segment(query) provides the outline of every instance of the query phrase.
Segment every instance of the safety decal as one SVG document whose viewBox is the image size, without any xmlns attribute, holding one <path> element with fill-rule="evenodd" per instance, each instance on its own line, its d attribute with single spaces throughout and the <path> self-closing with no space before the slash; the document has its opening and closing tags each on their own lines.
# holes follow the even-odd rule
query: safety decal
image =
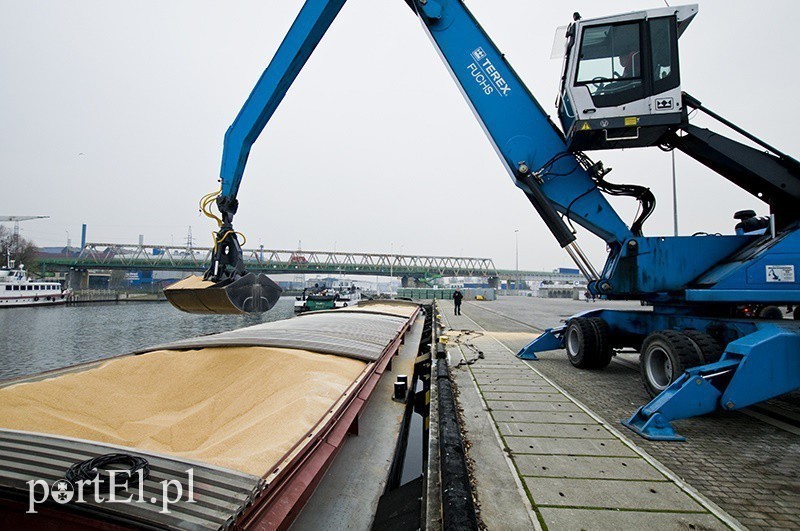
<svg viewBox="0 0 800 531">
<path fill-rule="evenodd" d="M 795 269 L 794 265 L 766 265 L 766 282 L 791 283 L 795 282 Z"/>
<path fill-rule="evenodd" d="M 580 129 L 582 131 L 592 130 L 591 129 L 591 127 L 589 123 L 588 122 L 584 122 Z"/>
<path fill-rule="evenodd" d="M 625 126 L 637 126 L 639 122 L 639 118 L 637 117 L 625 117 L 624 122 Z"/>
</svg>

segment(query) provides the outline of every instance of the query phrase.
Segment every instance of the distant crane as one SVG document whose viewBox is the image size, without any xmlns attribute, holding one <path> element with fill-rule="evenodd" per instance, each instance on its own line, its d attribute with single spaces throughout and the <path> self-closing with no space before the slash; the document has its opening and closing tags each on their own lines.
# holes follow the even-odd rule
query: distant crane
<svg viewBox="0 0 800 531">
<path fill-rule="evenodd" d="M 18 244 L 19 240 L 19 222 L 28 220 L 49 218 L 49 216 L 0 216 L 0 222 L 14 222 L 14 228 L 13 233 L 6 247 L 7 263 L 6 265 L 9 269 L 12 265 L 11 255 L 12 253 L 12 248 Z"/>
<path fill-rule="evenodd" d="M 45 219 L 50 217 L 48 216 L 0 216 L 0 222 L 14 222 L 13 238 L 15 242 L 19 240 L 19 222 L 24 221 L 36 219 Z"/>
</svg>

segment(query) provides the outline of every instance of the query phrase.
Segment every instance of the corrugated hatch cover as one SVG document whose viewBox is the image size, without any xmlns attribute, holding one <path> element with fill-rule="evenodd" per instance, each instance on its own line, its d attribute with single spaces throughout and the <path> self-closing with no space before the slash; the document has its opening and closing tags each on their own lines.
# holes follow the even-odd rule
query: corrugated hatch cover
<svg viewBox="0 0 800 531">
<path fill-rule="evenodd" d="M 144 481 L 143 498 L 148 502 L 154 497 L 160 503 L 96 503 L 88 486 L 85 492 L 85 504 L 72 504 L 76 510 L 89 510 L 97 514 L 105 514 L 110 520 L 119 519 L 128 525 L 135 524 L 165 528 L 194 530 L 205 529 L 223 529 L 231 526 L 244 509 L 253 502 L 263 482 L 259 477 L 239 472 L 135 450 L 122 450 L 146 458 L 150 467 L 150 477 Z M 105 454 L 120 452 L 120 447 L 48 435 L 41 435 L 9 430 L 0 430 L 0 489 L 18 494 L 27 509 L 28 482 L 32 478 L 45 480 L 49 484 L 64 477 L 65 471 L 73 464 Z M 169 513 L 161 513 L 162 481 L 172 480 L 180 482 L 184 493 L 188 492 L 187 468 L 193 468 L 194 503 L 187 503 L 185 493 L 180 502 L 169 505 Z M 138 496 L 138 488 L 134 488 L 119 497 Z M 170 495 L 175 496 L 174 488 Z"/>
<path fill-rule="evenodd" d="M 299 349 L 347 357 L 368 362 L 376 361 L 384 351 L 388 342 L 403 328 L 409 318 L 380 313 L 349 311 L 333 311 L 309 314 L 296 318 L 262 324 L 222 333 L 172 342 L 136 352 L 143 353 L 158 350 L 186 350 L 225 346 L 256 346 Z"/>
</svg>

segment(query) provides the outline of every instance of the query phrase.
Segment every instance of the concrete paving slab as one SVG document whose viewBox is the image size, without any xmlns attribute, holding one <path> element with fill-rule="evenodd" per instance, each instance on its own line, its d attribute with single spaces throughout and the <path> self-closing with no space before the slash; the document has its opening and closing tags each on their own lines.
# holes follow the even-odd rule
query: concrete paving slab
<svg viewBox="0 0 800 531">
<path fill-rule="evenodd" d="M 459 391 L 458 401 L 464 412 L 463 417 L 465 433 L 465 438 L 469 445 L 469 455 L 474 461 L 478 470 L 492 470 L 490 474 L 476 473 L 474 477 L 477 494 L 479 515 L 491 528 L 496 528 L 498 521 L 509 529 L 531 529 L 533 525 L 527 506 L 528 502 L 518 488 L 504 452 L 493 430 L 493 421 L 484 409 L 481 397 L 474 385 L 471 374 L 466 371 L 452 371 L 451 375 Z"/>
<path fill-rule="evenodd" d="M 661 513 L 634 511 L 551 508 L 542 508 L 540 512 L 549 529 L 563 531 L 606 530 L 634 530 L 669 531 L 706 530 L 711 531 L 729 529 L 711 515 L 707 514 L 675 513 Z"/>
<path fill-rule="evenodd" d="M 530 376 L 536 378 L 542 378 L 531 371 L 524 372 L 519 370 L 520 366 L 518 360 L 516 364 L 511 363 L 501 366 L 491 366 L 487 360 L 482 360 L 472 365 L 472 369 L 476 372 L 487 373 L 513 373 L 516 377 L 525 376 L 526 372 L 530 372 Z M 510 370 L 511 366 L 515 368 L 515 370 Z M 509 359 L 509 363 L 515 360 Z M 490 362 L 494 364 L 495 362 Z"/>
<path fill-rule="evenodd" d="M 494 376 L 477 374 L 475 378 L 480 385 L 528 385 L 545 386 L 546 384 L 541 380 L 536 380 L 524 378 L 505 378 Z"/>
<path fill-rule="evenodd" d="M 475 363 L 471 366 L 474 370 L 478 370 L 488 372 L 507 370 L 510 368 L 518 368 L 518 363 L 511 360 L 504 362 L 499 359 L 495 360 L 488 358 Z"/>
<path fill-rule="evenodd" d="M 501 422 L 533 422 L 544 423 L 567 424 L 588 424 L 597 425 L 596 421 L 585 413 L 549 412 L 494 411 L 493 415 L 496 421 Z"/>
<path fill-rule="evenodd" d="M 476 367 L 474 363 L 471 367 L 472 371 L 476 378 L 498 378 L 496 379 L 503 378 L 510 380 L 521 380 L 525 382 L 545 382 L 544 378 L 536 375 L 525 370 L 525 367 L 521 364 L 517 364 L 516 368 L 512 365 L 506 369 L 490 371 Z"/>
<path fill-rule="evenodd" d="M 517 385 L 501 384 L 503 385 L 495 384 L 486 384 L 481 386 L 482 392 L 503 392 L 526 393 L 549 393 L 551 394 L 556 392 L 555 388 L 549 385 L 533 385 L 529 384 Z"/>
<path fill-rule="evenodd" d="M 496 364 L 490 365 L 481 365 L 480 369 L 476 368 L 477 363 L 473 363 L 469 368 L 473 371 L 482 375 L 488 376 L 492 376 L 498 373 L 487 371 L 486 368 L 493 369 L 507 370 L 512 369 L 519 369 L 519 367 L 515 364 L 500 365 Z"/>
<path fill-rule="evenodd" d="M 514 370 L 503 368 L 491 370 L 480 366 L 477 362 L 471 366 L 471 368 L 475 374 L 487 377 L 502 377 L 512 379 L 535 380 L 544 381 L 541 377 L 531 372 L 528 374 L 529 371 L 521 371 L 519 366 Z"/>
<path fill-rule="evenodd" d="M 486 400 L 509 400 L 518 401 L 551 402 L 562 402 L 565 400 L 563 395 L 550 393 L 538 393 L 534 395 L 530 395 L 526 393 L 508 392 L 492 392 L 484 391 L 483 395 Z"/>
<path fill-rule="evenodd" d="M 557 437 L 568 438 L 593 439 L 616 439 L 614 435 L 600 425 L 562 424 L 520 423 L 510 423 L 500 422 L 498 426 L 500 433 L 505 436 Z"/>
<path fill-rule="evenodd" d="M 520 375 L 518 369 L 514 375 L 510 376 L 502 376 L 497 373 L 499 372 L 487 371 L 482 368 L 477 368 L 474 363 L 470 368 L 474 374 L 477 374 L 484 378 L 496 377 L 517 380 L 523 379 L 528 385 L 543 385 L 547 383 L 544 379 L 540 378 L 536 379 L 528 379 L 521 375 Z M 513 366 L 509 366 L 509 368 L 513 368 Z"/>
<path fill-rule="evenodd" d="M 494 411 L 554 411 L 573 412 L 582 411 L 574 404 L 569 402 L 543 401 L 522 401 L 500 400 L 487 401 L 487 405 Z"/>
<path fill-rule="evenodd" d="M 566 478 L 597 478 L 654 481 L 667 481 L 667 479 L 642 458 L 612 457 L 563 456 L 553 455 L 530 455 L 516 454 L 514 460 L 520 473 L 524 476 L 557 477 Z"/>
<path fill-rule="evenodd" d="M 523 478 L 537 506 L 564 506 L 586 508 L 632 509 L 643 510 L 690 511 L 706 512 L 701 506 L 671 482 L 549 478 L 534 477 Z"/>
<path fill-rule="evenodd" d="M 520 388 L 517 392 L 522 392 L 529 391 L 534 392 L 557 393 L 558 391 L 551 385 L 544 382 L 508 381 L 510 382 L 491 381 L 480 378 L 475 378 L 482 392 L 495 391 L 494 387 L 501 387 L 502 390 L 506 390 L 513 387 Z"/>
<path fill-rule="evenodd" d="M 525 372 L 519 370 L 520 366 L 519 361 L 515 364 L 509 364 L 505 366 L 498 367 L 494 366 L 489 366 L 482 363 L 476 363 L 471 366 L 472 371 L 477 374 L 498 375 L 510 375 L 517 378 L 526 376 Z M 540 377 L 531 371 L 530 376 L 537 379 L 544 380 Z"/>
<path fill-rule="evenodd" d="M 539 437 L 510 436 L 505 438 L 507 446 L 515 453 L 558 455 L 567 455 L 635 457 L 637 454 L 619 440 L 613 439 L 579 439 L 573 438 Z"/>
</svg>

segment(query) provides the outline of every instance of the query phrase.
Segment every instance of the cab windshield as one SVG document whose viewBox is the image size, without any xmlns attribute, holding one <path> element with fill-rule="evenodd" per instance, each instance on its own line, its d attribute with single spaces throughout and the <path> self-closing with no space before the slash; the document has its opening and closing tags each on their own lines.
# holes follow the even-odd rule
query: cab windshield
<svg viewBox="0 0 800 531">
<path fill-rule="evenodd" d="M 586 86 L 598 106 L 617 105 L 638 99 L 643 89 L 642 70 L 642 51 L 640 33 L 640 24 L 635 22 L 588 27 L 583 30 L 580 49 L 579 62 L 575 84 Z"/>
</svg>

